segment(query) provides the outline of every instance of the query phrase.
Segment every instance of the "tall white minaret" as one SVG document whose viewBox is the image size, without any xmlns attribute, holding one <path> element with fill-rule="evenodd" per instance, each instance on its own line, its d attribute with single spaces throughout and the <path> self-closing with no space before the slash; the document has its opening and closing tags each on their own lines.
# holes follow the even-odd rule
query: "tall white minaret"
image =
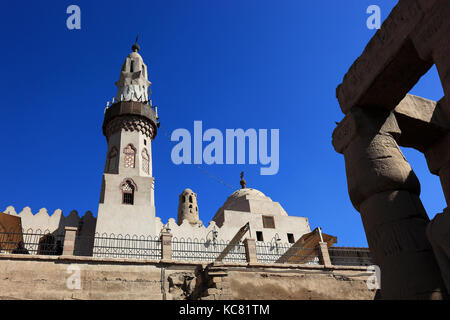
<svg viewBox="0 0 450 320">
<path fill-rule="evenodd" d="M 96 229 L 97 233 L 103 234 L 148 236 L 154 234 L 155 225 L 154 179 L 152 175 L 152 153 L 151 144 L 157 133 L 158 124 L 156 112 L 151 105 L 150 100 L 151 92 L 149 88 L 151 84 L 148 80 L 148 69 L 139 53 L 140 49 L 136 39 L 131 52 L 127 57 L 122 67 L 119 81 L 116 83 L 118 90 L 115 103 L 105 110 L 103 132 L 107 140 L 108 147 L 101 191 Z"/>
</svg>

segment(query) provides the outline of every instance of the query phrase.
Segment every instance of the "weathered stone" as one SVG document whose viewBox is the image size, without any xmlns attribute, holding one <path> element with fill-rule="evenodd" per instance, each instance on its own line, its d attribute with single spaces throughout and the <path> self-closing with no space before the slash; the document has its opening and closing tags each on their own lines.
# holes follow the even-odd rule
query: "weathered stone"
<svg viewBox="0 0 450 320">
<path fill-rule="evenodd" d="M 429 220 L 419 198 L 420 192 L 420 183 L 399 148 L 395 139 L 400 137 L 401 132 L 393 113 L 370 109 L 354 108 L 333 133 L 333 144 L 338 152 L 342 152 L 345 158 L 349 195 L 354 206 L 360 212 L 373 258 L 376 264 L 380 266 L 383 275 L 382 288 L 382 299 L 432 299 L 445 296 L 445 290 L 432 249 L 425 236 L 425 230 Z"/>
<path fill-rule="evenodd" d="M 439 265 L 442 276 L 445 282 L 447 288 L 447 292 L 450 292 L 450 212 L 447 212 L 436 215 L 434 219 L 429 223 L 427 230 L 427 235 L 429 240 L 433 247 L 434 252 Z"/>
<path fill-rule="evenodd" d="M 411 95 L 407 95 L 395 109 L 394 114 L 401 130 L 401 135 L 397 140 L 398 144 L 404 147 L 410 147 L 418 150 L 424 152 L 440 139 L 446 132 L 450 130 L 450 124 L 447 120 L 447 118 L 443 111 L 442 99 L 439 103 Z"/>
<path fill-rule="evenodd" d="M 432 64 L 419 56 L 409 36 L 415 30 L 425 15 L 424 8 L 417 1 L 401 0 L 393 10 L 375 35 L 368 44 L 362 54 L 351 67 L 345 76 L 343 82 L 337 89 L 337 95 L 342 111 L 346 114 L 356 106 L 366 106 L 379 107 L 391 110 L 397 105 L 423 75 L 431 68 Z"/>
</svg>

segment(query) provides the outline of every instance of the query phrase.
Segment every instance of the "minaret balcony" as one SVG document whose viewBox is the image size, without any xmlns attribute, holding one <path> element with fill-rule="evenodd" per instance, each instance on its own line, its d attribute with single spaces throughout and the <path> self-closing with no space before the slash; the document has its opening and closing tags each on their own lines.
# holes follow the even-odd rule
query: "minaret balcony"
<svg viewBox="0 0 450 320">
<path fill-rule="evenodd" d="M 151 126 L 153 130 L 152 129 L 151 139 L 153 140 L 156 136 L 159 125 L 156 110 L 150 105 L 135 101 L 121 101 L 114 104 L 105 110 L 105 113 L 103 125 L 103 132 L 107 139 L 109 134 L 107 129 L 109 123 L 120 118 L 138 117 L 140 118 Z"/>
</svg>

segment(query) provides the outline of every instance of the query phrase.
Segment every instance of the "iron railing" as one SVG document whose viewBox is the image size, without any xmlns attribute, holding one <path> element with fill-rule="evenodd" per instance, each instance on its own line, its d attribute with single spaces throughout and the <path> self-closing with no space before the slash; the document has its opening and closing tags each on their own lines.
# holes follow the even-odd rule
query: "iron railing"
<svg viewBox="0 0 450 320">
<path fill-rule="evenodd" d="M 158 260 L 162 258 L 162 250 L 160 236 L 149 236 L 102 234 L 95 233 L 95 235 L 83 236 L 78 235 L 75 240 L 74 256 L 89 256 L 107 258 L 135 259 Z M 205 262 L 214 262 L 220 257 L 222 262 L 232 262 L 243 263 L 247 262 L 245 247 L 243 243 L 231 244 L 227 241 L 184 238 L 178 238 L 174 237 L 171 244 L 172 248 L 172 259 Z M 28 229 L 21 231 L 0 231 L 0 253 L 5 254 L 58 255 L 62 255 L 64 244 L 65 234 L 59 230 L 54 232 Z M 292 244 L 275 242 L 267 243 L 256 241 L 256 248 L 257 262 L 265 263 L 319 264 L 319 253 L 317 248 L 310 248 L 296 247 Z M 353 266 L 369 266 L 374 264 L 371 258 L 369 248 L 330 247 L 328 251 L 332 265 Z M 227 254 L 223 255 L 225 249 Z"/>
<path fill-rule="evenodd" d="M 56 231 L 51 232 L 48 230 L 43 231 L 39 229 L 35 230 L 27 229 L 28 230 L 0 231 L 0 253 L 9 254 L 20 254 L 43 255 L 62 255 L 65 235 L 64 232 Z"/>
<path fill-rule="evenodd" d="M 257 241 L 256 244 L 256 253 L 258 262 L 263 263 L 281 263 L 304 264 L 312 264 L 316 265 L 320 263 L 319 262 L 318 253 L 316 249 L 305 248 L 301 247 L 294 247 L 294 245 L 290 243 L 280 243 L 276 242 L 266 243 Z"/>
<path fill-rule="evenodd" d="M 107 258 L 139 259 L 152 260 L 157 260 L 161 259 L 161 242 L 159 236 L 149 236 L 125 235 L 103 234 L 101 235 L 97 233 L 93 236 L 80 236 L 76 237 L 74 255 L 77 256 L 89 256 Z"/>
<path fill-rule="evenodd" d="M 211 262 L 215 261 L 226 248 L 230 246 L 230 250 L 222 260 L 224 262 L 241 262 L 245 263 L 247 261 L 244 244 L 241 242 L 231 245 L 230 242 L 219 240 L 221 241 L 216 241 L 201 239 L 182 238 L 178 239 L 174 237 L 172 240 L 172 259 L 177 260 L 198 261 Z"/>
<path fill-rule="evenodd" d="M 353 266 L 369 266 L 374 264 L 371 257 L 369 248 L 359 248 L 337 247 L 331 247 L 327 250 L 329 250 L 329 254 L 332 265 Z"/>
</svg>

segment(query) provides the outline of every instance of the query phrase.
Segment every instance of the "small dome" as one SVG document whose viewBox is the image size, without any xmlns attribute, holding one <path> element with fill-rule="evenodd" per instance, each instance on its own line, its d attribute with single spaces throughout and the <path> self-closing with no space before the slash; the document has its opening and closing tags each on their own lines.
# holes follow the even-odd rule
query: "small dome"
<svg viewBox="0 0 450 320">
<path fill-rule="evenodd" d="M 195 193 L 190 189 L 189 188 L 185 189 L 182 193 L 183 194 L 190 194 Z"/>
<path fill-rule="evenodd" d="M 229 196 L 223 206 L 223 209 L 229 209 L 233 207 L 235 203 L 239 203 L 241 199 L 265 200 L 272 201 L 272 200 L 263 193 L 261 191 L 254 189 L 250 188 L 246 188 L 244 189 L 239 189 Z"/>
<path fill-rule="evenodd" d="M 250 188 L 244 188 L 236 191 L 228 197 L 224 204 L 216 213 L 213 219 L 215 221 L 222 225 L 224 217 L 223 215 L 225 210 L 236 211 L 258 214 L 276 216 L 274 215 L 283 216 L 288 216 L 288 215 L 278 202 L 274 202 L 271 198 L 267 196 L 262 192 L 258 190 Z"/>
<path fill-rule="evenodd" d="M 240 189 L 236 191 L 231 195 L 228 198 L 228 200 L 234 200 L 242 197 L 249 196 L 253 198 L 262 198 L 267 199 L 266 195 L 260 191 L 255 189 L 250 188 L 246 188 L 244 189 Z"/>
</svg>

